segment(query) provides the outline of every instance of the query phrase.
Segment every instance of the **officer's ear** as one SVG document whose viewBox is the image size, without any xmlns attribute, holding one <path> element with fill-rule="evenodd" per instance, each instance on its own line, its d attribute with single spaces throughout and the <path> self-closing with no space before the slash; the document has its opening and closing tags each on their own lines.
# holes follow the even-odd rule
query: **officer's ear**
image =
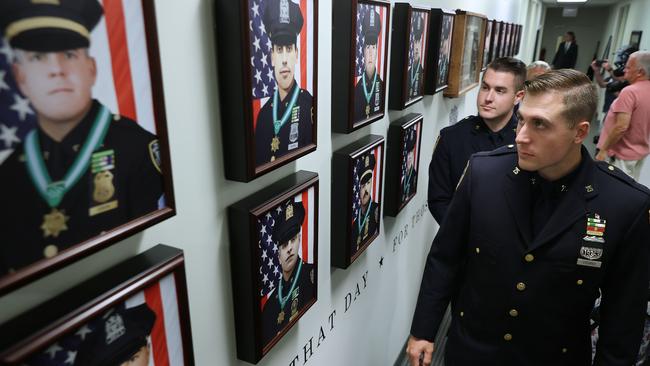
<svg viewBox="0 0 650 366">
<path fill-rule="evenodd" d="M 523 99 L 524 95 L 525 95 L 525 91 L 523 89 L 518 91 L 515 94 L 515 99 L 514 103 L 515 105 L 520 104 Z"/>
<path fill-rule="evenodd" d="M 589 133 L 590 127 L 590 123 L 587 121 L 582 121 L 577 123 L 574 129 L 575 131 L 575 136 L 573 140 L 574 143 L 578 144 L 582 144 L 582 143 L 587 137 Z"/>
</svg>

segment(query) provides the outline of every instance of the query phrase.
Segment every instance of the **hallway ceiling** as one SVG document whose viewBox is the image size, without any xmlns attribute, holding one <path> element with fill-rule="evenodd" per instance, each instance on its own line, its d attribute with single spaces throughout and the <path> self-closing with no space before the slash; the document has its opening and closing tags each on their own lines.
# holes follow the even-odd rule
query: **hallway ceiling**
<svg viewBox="0 0 650 366">
<path fill-rule="evenodd" d="M 622 1 L 620 0 L 589 0 L 585 3 L 559 3 L 555 0 L 541 0 L 545 5 L 551 7 L 572 7 L 579 6 L 577 7 L 590 6 L 607 6 L 616 4 Z"/>
</svg>

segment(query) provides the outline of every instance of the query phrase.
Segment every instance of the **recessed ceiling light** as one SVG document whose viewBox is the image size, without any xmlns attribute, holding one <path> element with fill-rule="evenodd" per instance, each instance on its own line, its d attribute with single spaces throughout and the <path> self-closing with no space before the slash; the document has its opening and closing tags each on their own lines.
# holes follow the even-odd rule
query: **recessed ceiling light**
<svg viewBox="0 0 650 366">
<path fill-rule="evenodd" d="M 556 0 L 558 4 L 559 3 L 584 3 L 588 1 L 586 0 Z"/>
</svg>

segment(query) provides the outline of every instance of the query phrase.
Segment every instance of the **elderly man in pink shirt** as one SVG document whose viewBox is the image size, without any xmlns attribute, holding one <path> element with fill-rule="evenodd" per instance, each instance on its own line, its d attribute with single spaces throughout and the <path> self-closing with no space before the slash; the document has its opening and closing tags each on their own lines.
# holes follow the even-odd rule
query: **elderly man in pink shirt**
<svg viewBox="0 0 650 366">
<path fill-rule="evenodd" d="M 612 165 L 616 166 L 638 181 L 643 163 L 650 150 L 650 51 L 637 51 L 629 57 L 624 70 L 624 77 L 630 84 L 621 91 L 619 96 L 612 104 L 606 117 L 602 134 L 598 146 L 600 151 L 596 156 L 596 160 L 608 160 Z"/>
</svg>

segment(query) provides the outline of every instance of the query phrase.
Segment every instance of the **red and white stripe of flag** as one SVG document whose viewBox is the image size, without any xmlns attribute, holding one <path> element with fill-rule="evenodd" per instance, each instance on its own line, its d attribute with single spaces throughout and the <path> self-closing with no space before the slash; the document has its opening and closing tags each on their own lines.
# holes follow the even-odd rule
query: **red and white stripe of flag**
<svg viewBox="0 0 650 366">
<path fill-rule="evenodd" d="M 184 365 L 184 358 L 178 306 L 175 279 L 173 274 L 169 274 L 163 278 L 157 283 L 134 295 L 125 302 L 127 308 L 133 307 L 146 302 L 147 306 L 156 314 L 156 321 L 151 333 L 151 353 L 149 366 L 180 366 Z"/>
<path fill-rule="evenodd" d="M 308 190 L 303 192 L 294 199 L 297 202 L 302 202 L 306 214 L 301 229 L 302 229 L 301 246 L 299 249 L 299 254 L 303 261 L 307 263 L 314 263 L 314 205 L 314 197 L 315 191 L 314 187 L 310 187 Z"/>
<path fill-rule="evenodd" d="M 381 170 L 381 160 L 383 156 L 382 151 L 382 146 L 380 145 L 374 149 L 373 153 L 375 157 L 376 164 L 373 170 L 373 185 L 372 200 L 379 203 L 380 198 L 380 194 L 379 185 L 381 177 L 379 177 Z"/>
<path fill-rule="evenodd" d="M 156 132 L 146 39 L 144 26 L 142 5 L 140 1 L 127 0 L 101 0 L 104 10 L 104 16 L 100 22 L 93 31 L 90 52 L 97 62 L 97 78 L 93 91 L 93 96 L 108 107 L 113 112 L 137 121 L 139 125 L 151 132 Z"/>
</svg>

